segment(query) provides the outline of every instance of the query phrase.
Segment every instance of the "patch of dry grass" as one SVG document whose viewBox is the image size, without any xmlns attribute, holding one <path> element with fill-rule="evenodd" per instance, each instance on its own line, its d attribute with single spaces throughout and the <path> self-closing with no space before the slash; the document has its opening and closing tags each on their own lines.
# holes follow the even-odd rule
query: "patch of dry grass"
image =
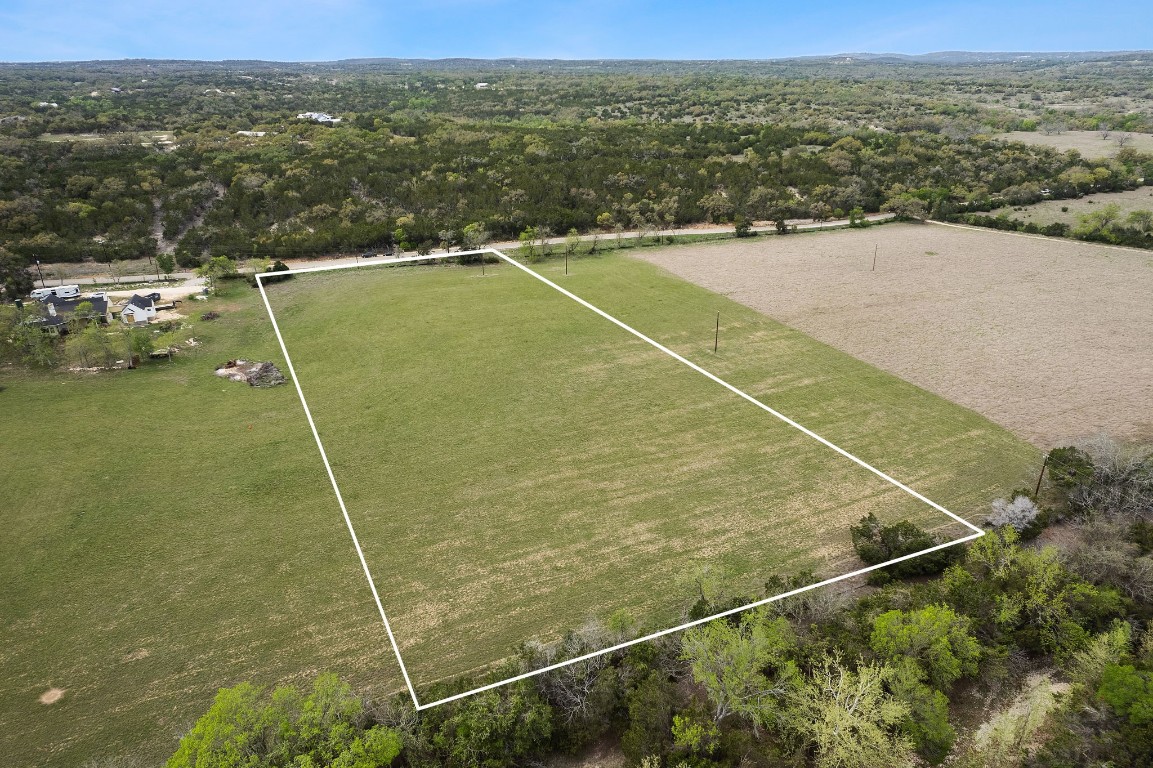
<svg viewBox="0 0 1153 768">
<path fill-rule="evenodd" d="M 1121 148 L 1117 141 L 1119 136 L 1128 136 L 1125 146 L 1146 153 L 1153 152 L 1153 135 L 1127 132 L 1111 132 L 1108 138 L 1103 138 L 1099 131 L 1065 131 L 1059 134 L 1046 134 L 1042 131 L 1032 132 L 1016 131 L 996 135 L 998 139 L 1054 148 L 1060 151 L 1076 150 L 1085 158 L 1095 159 L 1113 157 Z"/>
</svg>

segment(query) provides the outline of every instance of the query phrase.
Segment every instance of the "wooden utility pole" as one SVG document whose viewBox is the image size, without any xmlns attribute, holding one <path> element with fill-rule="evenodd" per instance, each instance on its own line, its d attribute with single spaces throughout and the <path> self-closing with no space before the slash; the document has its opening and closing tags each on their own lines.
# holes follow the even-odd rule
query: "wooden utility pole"
<svg viewBox="0 0 1153 768">
<path fill-rule="evenodd" d="M 875 271 L 875 268 L 877 259 L 877 255 L 879 247 L 879 244 L 875 246 L 874 259 L 873 259 L 871 271 Z"/>
<path fill-rule="evenodd" d="M 569 252 L 566 246 L 565 257 L 565 275 L 568 276 L 569 272 Z"/>
<path fill-rule="evenodd" d="M 1046 453 L 1036 486 L 1034 496 L 1034 500 L 1038 497 L 1042 481 L 1047 465 L 1049 455 L 1050 454 Z"/>
<path fill-rule="evenodd" d="M 718 310 L 716 320 L 716 325 L 714 345 L 714 354 L 717 353 L 719 344 L 719 323 L 720 313 Z"/>
<path fill-rule="evenodd" d="M 485 254 L 482 252 L 480 255 L 481 268 L 483 277 L 485 274 Z"/>
</svg>

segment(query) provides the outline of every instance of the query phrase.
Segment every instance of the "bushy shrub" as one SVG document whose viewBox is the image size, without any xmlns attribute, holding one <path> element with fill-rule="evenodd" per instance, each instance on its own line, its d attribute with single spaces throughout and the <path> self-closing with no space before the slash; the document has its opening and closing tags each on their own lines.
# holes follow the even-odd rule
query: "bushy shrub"
<svg viewBox="0 0 1153 768">
<path fill-rule="evenodd" d="M 887 526 L 882 525 L 875 515 L 871 513 L 850 529 L 854 548 L 861 560 L 870 565 L 875 565 L 931 548 L 943 542 L 936 537 L 908 521 L 903 521 Z M 958 557 L 956 548 L 947 548 L 928 553 L 885 567 L 883 576 L 876 580 L 884 581 L 885 577 L 904 578 L 940 573 Z"/>
<path fill-rule="evenodd" d="M 1020 533 L 1024 532 L 1036 523 L 1039 513 L 1038 507 L 1027 495 L 1017 495 L 1010 501 L 1003 499 L 995 499 L 991 505 L 993 512 L 986 518 L 987 524 L 997 527 L 1007 525 L 1011 526 Z"/>
</svg>

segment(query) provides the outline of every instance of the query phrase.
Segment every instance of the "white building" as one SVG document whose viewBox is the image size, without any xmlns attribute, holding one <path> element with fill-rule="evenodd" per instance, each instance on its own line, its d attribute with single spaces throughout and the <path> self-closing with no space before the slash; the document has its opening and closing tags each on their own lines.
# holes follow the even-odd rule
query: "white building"
<svg viewBox="0 0 1153 768">
<path fill-rule="evenodd" d="M 120 313 L 121 321 L 127 324 L 148 323 L 156 314 L 155 302 L 151 296 L 142 296 L 134 294 Z"/>
<path fill-rule="evenodd" d="M 341 122 L 341 118 L 333 116 L 323 112 L 305 112 L 297 115 L 297 119 L 312 120 L 318 122 L 336 123 Z"/>
</svg>

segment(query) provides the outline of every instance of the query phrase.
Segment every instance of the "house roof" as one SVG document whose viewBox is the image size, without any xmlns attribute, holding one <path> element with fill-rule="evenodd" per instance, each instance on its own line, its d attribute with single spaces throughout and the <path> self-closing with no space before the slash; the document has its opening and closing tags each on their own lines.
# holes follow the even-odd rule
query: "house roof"
<svg viewBox="0 0 1153 768">
<path fill-rule="evenodd" d="M 53 295 L 45 298 L 43 302 L 53 304 L 58 314 L 63 312 L 68 313 L 75 312 L 78 306 L 82 303 L 87 302 L 91 304 L 93 313 L 102 315 L 107 313 L 108 307 L 108 300 L 100 298 L 77 297 L 73 298 L 60 298 Z"/>
<path fill-rule="evenodd" d="M 142 296 L 134 293 L 127 303 L 125 310 L 129 306 L 134 306 L 141 309 L 148 309 L 154 307 L 154 300 L 150 297 Z"/>
<path fill-rule="evenodd" d="M 60 315 L 53 316 L 47 315 L 42 316 L 32 317 L 24 321 L 26 325 L 41 327 L 51 327 L 64 326 L 68 320 L 64 316 Z"/>
</svg>

